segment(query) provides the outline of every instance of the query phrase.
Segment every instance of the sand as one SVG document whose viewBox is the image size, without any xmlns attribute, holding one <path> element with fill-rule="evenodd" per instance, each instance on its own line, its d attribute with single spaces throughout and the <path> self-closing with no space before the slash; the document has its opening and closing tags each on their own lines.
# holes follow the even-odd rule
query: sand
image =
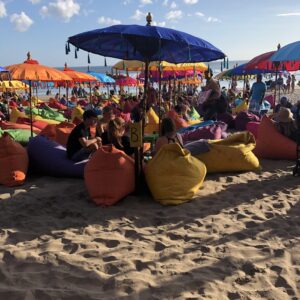
<svg viewBox="0 0 300 300">
<path fill-rule="evenodd" d="M 89 199 L 83 180 L 45 177 L 30 177 L 23 186 L 16 188 L 0 187 L 0 299 L 71 299 L 231 299 L 290 299 L 295 300 L 300 298 L 300 179 L 291 175 L 292 162 L 262 160 L 263 172 L 254 172 L 208 175 L 196 199 L 184 205 L 172 207 L 163 207 L 148 196 L 129 196 L 115 206 L 107 208 L 96 207 Z"/>
</svg>

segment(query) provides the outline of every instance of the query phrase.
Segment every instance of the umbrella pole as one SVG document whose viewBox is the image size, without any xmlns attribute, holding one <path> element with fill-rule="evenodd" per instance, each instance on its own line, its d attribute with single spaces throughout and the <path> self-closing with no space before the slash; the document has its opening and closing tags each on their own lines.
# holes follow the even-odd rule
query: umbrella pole
<svg viewBox="0 0 300 300">
<path fill-rule="evenodd" d="M 158 97 L 158 104 L 159 108 L 158 106 L 159 118 L 159 131 L 160 133 L 161 121 L 161 117 L 162 119 L 161 112 L 161 67 L 160 65 L 161 61 L 159 64 L 159 82 Z"/>
<path fill-rule="evenodd" d="M 276 71 L 278 71 L 278 67 L 276 65 L 275 74 L 275 84 L 274 99 L 274 104 L 276 104 L 276 97 L 277 83 L 278 72 Z"/>
<path fill-rule="evenodd" d="M 32 94 L 32 88 L 31 84 L 32 86 L 31 80 L 29 80 L 29 98 L 30 114 L 30 123 L 31 137 L 33 137 L 33 127 L 32 112 L 32 102 L 31 98 Z"/>
<path fill-rule="evenodd" d="M 68 83 L 66 82 L 65 81 L 66 87 L 66 99 L 67 103 L 66 101 L 67 111 L 67 120 L 69 123 L 69 115 L 68 108 L 69 110 L 68 96 L 68 91 L 69 91 L 68 87 Z"/>
<path fill-rule="evenodd" d="M 243 98 L 245 94 L 245 86 L 246 80 L 246 76 L 244 73 L 243 78 Z"/>
<path fill-rule="evenodd" d="M 89 86 L 90 98 L 91 110 L 92 108 L 92 92 L 91 87 L 91 83 L 89 80 Z"/>
</svg>

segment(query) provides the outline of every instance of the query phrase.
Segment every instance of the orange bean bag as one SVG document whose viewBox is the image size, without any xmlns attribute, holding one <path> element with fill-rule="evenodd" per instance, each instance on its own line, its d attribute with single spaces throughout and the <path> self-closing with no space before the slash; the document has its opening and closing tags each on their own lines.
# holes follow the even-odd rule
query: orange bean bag
<svg viewBox="0 0 300 300">
<path fill-rule="evenodd" d="M 56 130 L 56 136 L 55 141 L 61 145 L 66 146 L 68 138 L 71 132 L 75 126 L 75 124 L 66 122 L 63 122 L 55 126 Z"/>
<path fill-rule="evenodd" d="M 276 128 L 273 122 L 266 116 L 264 116 L 258 128 L 258 136 L 256 142 L 256 146 L 253 152 L 258 158 L 275 159 L 279 159 L 296 160 L 296 143 L 292 140 L 286 137 L 279 132 Z"/>
<path fill-rule="evenodd" d="M 188 122 L 179 116 L 178 113 L 173 110 L 172 110 L 167 113 L 167 117 L 172 118 L 175 123 L 177 131 L 178 130 L 182 128 L 187 127 L 189 126 Z"/>
<path fill-rule="evenodd" d="M 23 184 L 25 180 L 28 167 L 29 160 L 28 159 L 28 155 L 26 149 L 16 142 L 12 140 L 8 134 L 4 134 L 0 139 L 0 184 L 2 184 L 9 187 L 16 186 Z"/>
<path fill-rule="evenodd" d="M 135 185 L 135 177 L 134 160 L 125 154 L 124 152 L 117 149 L 111 145 L 104 146 L 96 151 L 85 166 L 84 177 L 86 187 L 91 198 L 97 205 L 104 206 L 111 206 L 134 191 Z"/>
<path fill-rule="evenodd" d="M 49 124 L 38 134 L 44 136 L 53 141 L 56 141 L 56 125 L 54 124 Z"/>
</svg>

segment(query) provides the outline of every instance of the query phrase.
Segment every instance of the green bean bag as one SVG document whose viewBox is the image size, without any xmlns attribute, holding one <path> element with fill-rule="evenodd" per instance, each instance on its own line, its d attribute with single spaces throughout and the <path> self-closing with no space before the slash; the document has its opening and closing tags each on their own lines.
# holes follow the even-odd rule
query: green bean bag
<svg viewBox="0 0 300 300">
<path fill-rule="evenodd" d="M 54 121 L 62 122 L 66 120 L 64 116 L 60 113 L 56 111 L 49 107 L 50 106 L 45 105 L 44 107 L 40 109 L 36 108 L 32 108 L 32 114 L 34 115 L 38 115 L 45 119 L 56 120 Z M 30 112 L 29 108 L 26 108 L 25 111 L 27 115 L 28 113 L 28 116 Z"/>
<path fill-rule="evenodd" d="M 4 132 L 7 132 L 14 141 L 18 142 L 23 145 L 27 145 L 31 136 L 31 131 L 27 129 L 11 129 L 1 130 L 0 128 L 0 136 L 2 136 Z M 35 132 L 34 134 L 33 132 L 33 136 L 36 136 Z"/>
</svg>

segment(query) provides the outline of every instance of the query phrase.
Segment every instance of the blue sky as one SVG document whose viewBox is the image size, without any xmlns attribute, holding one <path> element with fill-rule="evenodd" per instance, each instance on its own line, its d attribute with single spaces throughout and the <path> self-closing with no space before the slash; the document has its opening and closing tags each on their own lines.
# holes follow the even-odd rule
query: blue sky
<svg viewBox="0 0 300 300">
<path fill-rule="evenodd" d="M 73 50 L 67 57 L 64 49 L 67 38 L 75 34 L 120 23 L 125 24 L 145 24 L 145 15 L 148 11 L 153 14 L 153 18 L 157 25 L 168 27 L 184 31 L 207 40 L 227 54 L 230 60 L 239 60 L 250 59 L 258 54 L 276 49 L 278 42 L 282 45 L 299 40 L 300 16 L 300 0 L 294 0 L 189 0 L 71 0 L 0 0 L 0 66 L 8 65 L 21 62 L 26 58 L 27 51 L 31 51 L 33 57 L 43 64 L 57 67 L 62 66 L 66 62 L 71 66 L 87 66 L 87 54 L 82 51 L 78 52 L 78 59 L 75 59 Z M 103 57 L 91 54 L 91 65 L 103 65 L 104 61 Z M 107 58 L 107 64 L 113 64 L 116 60 Z"/>
</svg>

